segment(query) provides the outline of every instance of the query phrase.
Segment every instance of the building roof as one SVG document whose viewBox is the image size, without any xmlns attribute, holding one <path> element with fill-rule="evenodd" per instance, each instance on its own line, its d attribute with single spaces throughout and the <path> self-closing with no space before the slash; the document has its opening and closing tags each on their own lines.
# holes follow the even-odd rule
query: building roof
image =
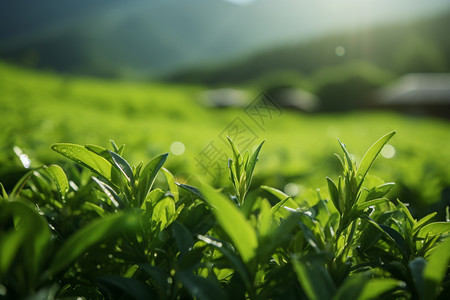
<svg viewBox="0 0 450 300">
<path fill-rule="evenodd" d="M 378 103 L 382 105 L 393 105 L 397 106 L 401 105 L 410 106 L 435 106 L 437 105 L 450 106 L 450 73 L 412 73 L 403 76 L 395 82 L 377 93 L 379 101 Z"/>
</svg>

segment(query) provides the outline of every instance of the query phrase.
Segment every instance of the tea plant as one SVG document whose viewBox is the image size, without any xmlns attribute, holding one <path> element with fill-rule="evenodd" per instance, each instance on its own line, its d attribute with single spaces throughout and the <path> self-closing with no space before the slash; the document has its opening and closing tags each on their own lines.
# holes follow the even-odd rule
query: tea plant
<svg viewBox="0 0 450 300">
<path fill-rule="evenodd" d="M 432 222 L 435 212 L 419 220 L 414 219 L 405 204 L 399 200 L 392 202 L 386 198 L 394 183 L 373 184 L 368 178 L 368 171 L 383 147 L 393 136 L 393 132 L 382 137 L 367 152 L 358 166 L 340 141 L 343 157 L 339 157 L 343 170 L 337 180 L 326 178 L 328 191 L 318 193 L 316 203 L 312 206 L 275 188 L 263 186 L 258 190 L 250 189 L 262 143 L 251 153 L 241 153 L 230 138 L 231 154 L 228 165 L 232 194 L 227 193 L 228 189 L 217 190 L 206 184 L 195 186 L 177 183 L 175 176 L 163 166 L 169 156 L 163 153 L 146 164 L 131 165 L 124 157 L 124 146 L 119 147 L 112 142 L 112 151 L 99 146 L 62 143 L 52 145 L 52 149 L 77 164 L 50 165 L 34 169 L 24 176 L 8 194 L 1 185 L 0 210 L 0 297 L 8 299 L 67 299 L 81 297 L 88 299 L 150 299 L 375 299 L 443 299 L 449 294 L 450 222 Z"/>
</svg>

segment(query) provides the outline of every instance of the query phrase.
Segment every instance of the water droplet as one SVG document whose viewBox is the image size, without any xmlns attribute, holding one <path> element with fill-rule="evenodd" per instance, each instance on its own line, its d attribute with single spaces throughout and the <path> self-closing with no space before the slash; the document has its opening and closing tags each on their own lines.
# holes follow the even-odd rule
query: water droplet
<svg viewBox="0 0 450 300">
<path fill-rule="evenodd" d="M 96 268 L 100 270 L 101 269 L 101 265 L 99 264 L 97 264 Z"/>
<path fill-rule="evenodd" d="M 21 161 L 21 162 L 25 168 L 29 168 L 31 164 L 31 160 L 29 159 L 28 155 L 24 154 L 21 154 L 19 157 Z"/>
</svg>

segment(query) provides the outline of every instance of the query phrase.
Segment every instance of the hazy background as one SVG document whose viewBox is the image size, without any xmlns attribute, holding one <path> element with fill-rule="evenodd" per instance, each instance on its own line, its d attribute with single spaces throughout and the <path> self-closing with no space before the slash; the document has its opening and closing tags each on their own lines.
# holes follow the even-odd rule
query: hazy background
<svg viewBox="0 0 450 300">
<path fill-rule="evenodd" d="M 44 0 L 40 1 L 20 0 L 16 1 L 0 1 L 0 57 L 29 66 L 82 74 L 106 76 L 132 76 L 162 78 L 188 68 L 200 69 L 205 66 L 213 66 L 239 61 L 243 63 L 248 57 L 266 55 L 265 63 L 271 60 L 272 69 L 289 67 L 300 72 L 308 73 L 333 62 L 329 58 L 335 55 L 335 47 L 342 46 L 345 50 L 344 60 L 355 59 L 364 59 L 386 68 L 392 67 L 396 71 L 407 71 L 391 63 L 404 50 L 415 51 L 416 59 L 429 60 L 428 71 L 433 67 L 438 71 L 448 70 L 449 43 L 447 36 L 450 2 L 443 0 L 422 1 L 418 0 L 368 0 L 364 1 L 350 0 L 333 1 L 269 0 L 239 1 L 203 0 L 131 0 L 127 1 L 109 0 Z M 290 50 L 290 57 L 276 55 Z M 299 61 L 311 61 L 309 66 L 300 65 Z"/>
</svg>

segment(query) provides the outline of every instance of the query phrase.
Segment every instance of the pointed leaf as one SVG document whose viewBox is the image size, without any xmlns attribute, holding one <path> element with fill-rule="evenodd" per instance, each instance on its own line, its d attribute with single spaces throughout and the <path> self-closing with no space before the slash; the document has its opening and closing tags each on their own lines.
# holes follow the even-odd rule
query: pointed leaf
<svg viewBox="0 0 450 300">
<path fill-rule="evenodd" d="M 396 230 L 388 226 L 381 224 L 379 224 L 380 228 L 382 228 L 395 242 L 395 243 L 405 259 L 408 259 L 411 251 L 408 246 L 403 236 Z"/>
<path fill-rule="evenodd" d="M 339 193 L 338 189 L 336 185 L 332 180 L 331 178 L 327 177 L 328 190 L 329 190 L 330 197 L 334 205 L 340 214 L 341 212 L 342 214 L 341 208 L 339 204 Z"/>
<path fill-rule="evenodd" d="M 46 171 L 52 179 L 56 186 L 58 190 L 61 194 L 63 198 L 64 198 L 69 189 L 69 183 L 65 173 L 61 167 L 57 165 L 52 165 L 44 167 Z"/>
<path fill-rule="evenodd" d="M 395 288 L 402 286 L 402 282 L 400 281 L 388 278 L 370 278 L 368 275 L 365 274 L 361 275 L 354 275 L 347 278 L 344 282 L 339 288 L 336 294 L 333 298 L 333 300 L 341 300 L 354 299 L 358 300 L 377 299 L 383 294 Z"/>
<path fill-rule="evenodd" d="M 364 287 L 357 299 L 358 300 L 380 299 L 382 295 L 397 288 L 404 288 L 405 284 L 401 281 L 389 278 L 372 278 L 367 281 L 364 285 Z"/>
<path fill-rule="evenodd" d="M 433 218 L 437 215 L 437 211 L 426 216 L 421 219 L 416 223 L 414 224 L 413 229 L 413 235 L 414 235 L 419 232 L 420 229 L 424 226 Z"/>
<path fill-rule="evenodd" d="M 125 278 L 120 276 L 112 275 L 105 275 L 97 278 L 96 280 L 100 286 L 106 287 L 107 289 L 114 288 L 109 292 L 113 295 L 117 297 L 115 289 L 118 289 L 124 292 L 136 300 L 140 300 L 155 299 L 157 295 L 142 281 L 132 278 Z"/>
<path fill-rule="evenodd" d="M 244 262 L 249 262 L 254 257 L 256 249 L 258 245 L 256 234 L 253 228 L 236 206 L 228 199 L 221 194 L 215 191 L 210 186 L 205 186 L 204 193 L 207 201 L 213 209 L 213 212 L 217 219 L 217 220 L 223 229 L 231 239 L 238 250 Z"/>
<path fill-rule="evenodd" d="M 371 206 L 386 202 L 389 202 L 389 199 L 383 198 L 379 199 L 374 199 L 363 203 L 359 205 L 358 205 L 356 210 L 360 212 L 364 211 L 367 208 Z"/>
<path fill-rule="evenodd" d="M 419 237 L 431 236 L 436 235 L 440 236 L 441 235 L 448 235 L 450 232 L 450 222 L 435 222 L 427 225 L 426 225 L 419 230 Z"/>
<path fill-rule="evenodd" d="M 109 181 L 111 181 L 111 174 L 112 166 L 106 159 L 82 146 L 74 144 L 66 143 L 58 143 L 52 145 L 51 149 L 70 159 L 83 166 L 89 168 L 89 169 L 103 177 Z"/>
<path fill-rule="evenodd" d="M 114 163 L 108 149 L 107 151 L 107 149 L 97 145 L 96 145 L 89 144 L 85 145 L 85 148 L 94 153 L 104 158 L 108 161 L 113 165 Z"/>
<path fill-rule="evenodd" d="M 177 279 L 181 281 L 186 288 L 189 293 L 196 299 L 203 300 L 223 300 L 228 299 L 226 294 L 220 286 L 217 281 L 216 281 L 196 275 L 187 271 L 178 271 L 175 275 Z"/>
<path fill-rule="evenodd" d="M 115 165 L 118 169 L 127 179 L 130 183 L 132 188 L 133 186 L 134 188 L 134 177 L 132 169 L 126 160 L 116 153 L 111 151 L 108 151 L 111 156 L 113 161 Z"/>
<path fill-rule="evenodd" d="M 242 163 L 242 157 L 234 142 L 232 141 L 230 137 L 227 136 L 227 138 L 231 146 L 233 154 L 234 160 L 235 169 L 236 173 L 235 175 L 236 177 L 240 177 L 241 171 L 240 172 L 240 167 Z"/>
<path fill-rule="evenodd" d="M 438 292 L 438 288 L 442 283 L 447 273 L 450 261 L 450 239 L 448 238 L 434 249 L 430 256 L 429 255 L 428 263 L 425 268 L 424 274 L 425 282 L 425 295 L 427 295 L 427 298 L 434 299 Z"/>
<path fill-rule="evenodd" d="M 96 220 L 77 231 L 66 240 L 54 256 L 48 271 L 48 276 L 52 277 L 69 267 L 72 263 L 82 255 L 92 246 L 112 236 L 125 231 L 136 229 L 139 224 L 138 220 L 134 215 L 116 214 L 117 215 L 112 215 Z"/>
<path fill-rule="evenodd" d="M 344 153 L 345 157 L 346 164 L 349 170 L 352 170 L 353 166 L 353 165 L 350 154 L 348 152 L 345 145 L 338 139 L 338 141 Z"/>
<path fill-rule="evenodd" d="M 167 227 L 175 220 L 176 216 L 176 211 L 175 204 L 173 199 L 169 197 L 165 197 L 156 204 L 153 209 L 152 219 L 151 222 L 155 225 L 159 225 L 159 230 L 161 231 Z"/>
<path fill-rule="evenodd" d="M 367 201 L 375 199 L 384 198 L 392 189 L 395 185 L 395 183 L 387 183 L 383 184 L 374 188 L 370 189 L 366 198 L 366 202 Z"/>
<path fill-rule="evenodd" d="M 293 266 L 299 282 L 301 285 L 308 298 L 314 300 L 322 300 L 331 299 L 335 293 L 336 288 L 330 275 L 324 267 L 317 264 L 315 262 L 292 259 Z"/>
<path fill-rule="evenodd" d="M 275 188 L 263 185 L 260 188 L 268 192 L 273 195 L 280 200 L 272 209 L 274 214 L 277 211 L 286 204 L 290 206 L 291 207 L 298 207 L 297 203 L 288 195 L 281 191 Z"/>
<path fill-rule="evenodd" d="M 205 200 L 205 198 L 199 189 L 195 187 L 188 185 L 184 184 L 176 183 L 178 186 L 187 191 L 191 194 L 195 196 L 196 198 L 200 199 Z"/>
<path fill-rule="evenodd" d="M 394 136 L 396 132 L 394 131 L 387 134 L 382 137 L 370 147 L 368 151 L 367 151 L 362 159 L 357 171 L 356 176 L 358 184 L 358 190 L 362 184 L 367 173 L 373 163 L 375 159 L 381 151 L 385 144 Z"/>
<path fill-rule="evenodd" d="M 181 223 L 175 220 L 172 224 L 172 233 L 174 237 L 179 250 L 183 254 L 187 252 L 193 247 L 194 243 L 194 241 L 191 232 Z"/>
<path fill-rule="evenodd" d="M 158 289 L 159 295 L 159 299 L 163 299 L 167 296 L 167 292 L 169 289 L 168 277 L 169 278 L 168 274 L 163 270 L 158 267 L 149 265 L 147 264 L 143 264 L 145 265 L 140 265 L 141 270 L 142 270 L 153 279 L 154 284 L 153 285 Z"/>
<path fill-rule="evenodd" d="M 261 149 L 264 143 L 264 141 L 260 143 L 260 144 L 254 152 L 251 157 L 247 166 L 246 167 L 247 178 L 248 182 L 248 185 L 249 187 L 253 176 L 253 174 L 256 164 L 258 160 L 258 156 Z"/>
<path fill-rule="evenodd" d="M 24 187 L 30 178 L 34 175 L 35 171 L 34 170 L 30 170 L 24 175 L 20 178 L 20 179 L 15 185 L 10 195 L 10 201 L 14 201 L 19 195 L 21 191 Z"/>
<path fill-rule="evenodd" d="M 94 177 L 91 178 L 99 185 L 102 190 L 108 197 L 111 201 L 115 207 L 120 208 L 124 208 L 124 205 L 122 200 L 117 194 L 114 190 L 113 188 L 112 188 L 108 185 L 98 179 Z"/>
<path fill-rule="evenodd" d="M 158 172 L 161 168 L 165 162 L 168 156 L 168 152 L 155 158 L 148 163 L 141 172 L 137 189 L 137 197 L 138 201 L 137 206 L 140 207 L 145 199 L 147 195 L 150 191 L 157 176 Z"/>
<path fill-rule="evenodd" d="M 1 196 L 0 197 L 5 200 L 9 200 L 8 195 L 2 183 L 0 183 L 1 192 L 2 192 Z"/>
<path fill-rule="evenodd" d="M 178 202 L 179 200 L 179 196 L 178 185 L 176 184 L 174 175 L 168 170 L 166 168 L 162 167 L 162 169 L 168 183 L 169 189 L 174 198 L 175 202 Z"/>
<path fill-rule="evenodd" d="M 241 259 L 238 257 L 233 248 L 230 244 L 224 241 L 209 236 L 201 235 L 197 235 L 198 239 L 206 243 L 207 244 L 212 246 L 219 250 L 231 263 L 236 271 L 237 271 L 244 281 L 245 285 L 249 288 L 251 288 L 252 284 L 247 270 Z"/>
</svg>

